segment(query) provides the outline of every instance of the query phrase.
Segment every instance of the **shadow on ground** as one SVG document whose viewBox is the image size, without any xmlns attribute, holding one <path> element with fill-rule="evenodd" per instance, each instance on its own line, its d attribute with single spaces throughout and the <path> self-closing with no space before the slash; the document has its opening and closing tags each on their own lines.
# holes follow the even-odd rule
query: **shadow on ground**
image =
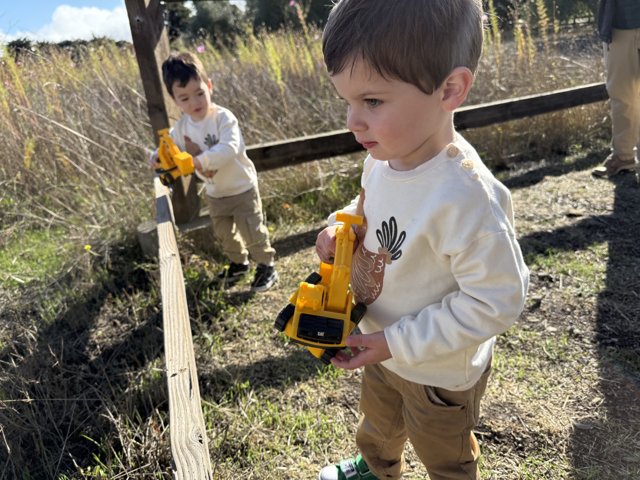
<svg viewBox="0 0 640 480">
<path fill-rule="evenodd" d="M 120 450 L 130 450 L 125 438 L 117 438 L 124 431 L 141 442 L 137 447 L 142 457 L 137 465 L 149 465 L 149 471 L 163 472 L 167 479 L 171 477 L 171 456 L 161 418 L 168 410 L 166 379 L 161 373 L 163 350 L 162 312 L 159 298 L 156 266 L 146 263 L 137 244 L 111 245 L 108 266 L 98 265 L 88 278 L 79 279 L 77 274 L 68 274 L 54 280 L 60 306 L 48 310 L 41 304 L 46 301 L 45 287 L 36 286 L 31 293 L 32 303 L 18 302 L 10 306 L 2 305 L 2 317 L 14 342 L 0 346 L 0 480 L 63 478 L 77 478 L 79 467 L 96 464 L 95 456 L 103 461 L 114 460 Z M 207 371 L 199 376 L 202 398 L 212 402 L 220 402 L 237 385 L 249 379 L 252 388 L 275 388 L 317 374 L 317 361 L 303 349 L 292 349 L 288 356 Z M 247 291 L 227 291 L 203 307 L 198 298 L 201 289 L 209 288 L 207 277 L 187 280 L 187 297 L 191 309 L 196 305 L 202 312 L 193 328 L 211 328 L 211 321 L 219 321 L 220 308 L 240 307 L 254 296 Z M 293 254 L 313 241 L 317 232 L 308 231 L 282 239 L 276 243 L 280 256 Z M 144 445 L 144 432 L 136 434 L 135 430 L 150 427 L 157 439 L 157 445 Z M 42 311 L 56 311 L 63 312 L 44 319 Z M 122 420 L 134 422 L 129 426 L 121 424 Z"/>
<path fill-rule="evenodd" d="M 640 432 L 640 189 L 632 173 L 623 173 L 611 179 L 599 179 L 615 183 L 615 194 L 612 213 L 603 215 L 588 215 L 569 226 L 530 233 L 519 240 L 525 255 L 564 250 L 573 251 L 587 248 L 593 244 L 606 242 L 608 246 L 605 289 L 598 296 L 595 315 L 594 338 L 600 372 L 602 398 L 584 399 L 584 404 L 605 409 L 605 413 L 579 421 L 570 439 L 570 453 L 575 471 L 575 478 L 640 479 L 640 456 L 636 450 L 639 440 L 628 438 L 629 432 Z M 540 183 L 546 176 L 561 176 L 573 170 L 585 170 L 597 165 L 605 155 L 596 152 L 565 165 L 544 164 L 507 179 L 504 183 L 511 189 L 525 188 Z M 629 444 L 628 450 L 619 446 Z M 602 471 L 610 472 L 603 478 Z"/>
<path fill-rule="evenodd" d="M 606 465 L 611 479 L 640 479 L 640 455 L 638 451 L 639 442 L 637 438 L 628 438 L 629 432 L 640 432 L 640 189 L 632 174 L 622 174 L 611 179 L 615 184 L 615 193 L 612 214 L 606 217 L 598 235 L 608 240 L 608 257 L 605 288 L 598 297 L 595 329 L 599 359 L 602 399 L 590 399 L 595 405 L 602 401 L 607 414 L 580 422 L 582 428 L 574 430 L 572 454 L 576 468 L 588 478 L 590 470 L 600 471 Z M 620 432 L 619 438 L 611 438 L 611 432 Z M 601 428 L 603 422 L 607 422 L 607 428 Z"/>
<path fill-rule="evenodd" d="M 0 348 L 0 363 L 4 366 L 0 375 L 0 394 L 5 401 L 0 402 L 0 479 L 15 479 L 76 478 L 77 467 L 85 464 L 98 452 L 93 439 L 98 442 L 113 431 L 108 414 L 122 410 L 133 411 L 144 417 L 163 400 L 154 396 L 154 392 L 162 392 L 159 388 L 146 388 L 144 394 L 134 387 L 131 373 L 161 355 L 163 343 L 160 312 L 152 306 L 136 311 L 129 308 L 127 299 L 149 295 L 150 285 L 147 273 L 137 267 L 136 245 L 116 245 L 111 248 L 110 265 L 99 275 L 84 284 L 71 276 L 56 279 L 56 291 L 67 291 L 58 310 L 64 312 L 50 320 L 41 317 L 42 307 L 36 308 L 36 302 L 43 302 L 43 292 L 34 293 L 33 303 L 2 310 L 14 333 L 14 343 Z"/>
</svg>

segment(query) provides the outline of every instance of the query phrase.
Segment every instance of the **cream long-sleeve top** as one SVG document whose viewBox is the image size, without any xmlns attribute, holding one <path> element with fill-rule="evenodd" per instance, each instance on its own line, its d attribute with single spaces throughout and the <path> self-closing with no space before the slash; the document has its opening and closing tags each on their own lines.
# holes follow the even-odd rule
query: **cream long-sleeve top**
<svg viewBox="0 0 640 480">
<path fill-rule="evenodd" d="M 490 172 L 471 145 L 458 134 L 455 141 L 430 160 L 410 171 L 394 171 L 387 162 L 366 157 L 361 182 L 364 194 L 363 208 L 366 221 L 366 232 L 353 253 L 352 285 L 357 301 L 367 304 L 367 312 L 359 326 L 364 334 L 383 331 L 393 357 L 383 362 L 384 366 L 409 381 L 454 390 L 466 390 L 477 381 L 491 360 L 495 337 L 513 325 L 523 309 L 529 281 L 529 273 L 516 238 L 510 192 Z M 356 213 L 357 197 L 345 210 Z M 333 214 L 329 219 L 330 225 L 336 221 Z"/>
<path fill-rule="evenodd" d="M 207 195 L 214 198 L 226 197 L 246 192 L 257 185 L 257 173 L 254 165 L 247 155 L 245 145 L 237 119 L 231 111 L 218 105 L 212 104 L 208 115 L 202 121 L 193 121 L 189 115 L 184 115 L 177 121 L 170 134 L 176 144 L 181 151 L 186 151 L 185 135 L 198 145 L 202 152 L 197 156 L 202 164 L 204 171 L 216 171 L 215 175 L 209 178 L 196 173 L 204 181 Z"/>
</svg>

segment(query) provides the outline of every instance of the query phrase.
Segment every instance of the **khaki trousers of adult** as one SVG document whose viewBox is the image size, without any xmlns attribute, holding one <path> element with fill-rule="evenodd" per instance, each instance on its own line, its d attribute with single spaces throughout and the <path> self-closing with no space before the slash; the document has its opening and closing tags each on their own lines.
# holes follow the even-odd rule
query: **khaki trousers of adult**
<svg viewBox="0 0 640 480">
<path fill-rule="evenodd" d="M 270 245 L 268 231 L 264 224 L 261 199 L 257 188 L 253 188 L 245 192 L 237 195 L 219 198 L 206 197 L 215 236 L 221 244 L 223 251 L 230 261 L 236 263 L 247 263 L 249 254 L 255 262 L 269 265 L 273 263 L 275 251 Z"/>
<path fill-rule="evenodd" d="M 635 157 L 634 149 L 640 142 L 640 29 L 620 30 L 614 28 L 611 44 L 604 44 L 604 58 L 607 75 L 606 87 L 610 98 L 612 122 L 612 143 L 613 153 L 622 159 L 631 159 Z"/>
<path fill-rule="evenodd" d="M 458 479 L 473 480 L 479 479 L 478 460 L 481 451 L 472 430 L 478 423 L 480 401 L 485 391 L 490 371 L 490 366 L 473 387 L 464 391 L 453 391 L 417 384 L 403 379 L 377 363 L 365 366 L 362 383 L 360 407 L 363 414 L 356 436 L 356 442 L 360 452 L 371 470 L 379 479 L 400 479 L 404 468 L 404 445 L 409 438 L 415 451 L 427 469 L 430 480 Z"/>
</svg>

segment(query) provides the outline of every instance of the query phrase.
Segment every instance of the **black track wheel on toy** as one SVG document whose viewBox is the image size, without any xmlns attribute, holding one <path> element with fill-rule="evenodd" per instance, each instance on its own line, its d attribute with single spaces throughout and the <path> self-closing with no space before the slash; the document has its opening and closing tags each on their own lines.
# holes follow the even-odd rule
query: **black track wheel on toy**
<svg viewBox="0 0 640 480">
<path fill-rule="evenodd" d="M 335 355 L 342 349 L 336 348 L 326 348 L 324 352 L 320 358 L 320 359 L 323 363 L 327 365 L 331 364 L 331 359 L 335 357 Z"/>
<path fill-rule="evenodd" d="M 295 311 L 295 306 L 289 303 L 288 305 L 281 310 L 276 319 L 274 326 L 278 331 L 283 332 L 286 326 L 289 321 L 293 316 Z"/>
<path fill-rule="evenodd" d="M 353 308 L 351 312 L 350 320 L 356 325 L 358 324 L 363 317 L 366 312 L 367 308 L 365 304 L 361 303 L 357 303 Z"/>
<path fill-rule="evenodd" d="M 322 276 L 318 273 L 316 272 L 312 272 L 305 280 L 306 283 L 317 285 L 322 280 Z"/>
</svg>

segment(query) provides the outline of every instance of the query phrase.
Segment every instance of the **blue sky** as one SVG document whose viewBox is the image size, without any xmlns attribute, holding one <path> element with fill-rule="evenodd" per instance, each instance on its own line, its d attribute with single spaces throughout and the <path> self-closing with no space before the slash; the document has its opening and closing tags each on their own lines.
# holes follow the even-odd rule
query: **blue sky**
<svg viewBox="0 0 640 480">
<path fill-rule="evenodd" d="M 131 39 L 124 0 L 5 0 L 0 3 L 0 41 L 9 41 L 16 38 L 25 37 L 35 40 L 57 42 L 64 40 L 89 39 L 95 36 L 106 36 L 119 40 L 127 40 Z"/>
<path fill-rule="evenodd" d="M 59 42 L 64 40 L 87 39 L 100 36 L 104 36 L 119 40 L 131 40 L 128 20 L 124 0 L 0 0 L 0 43 L 24 37 L 39 41 Z M 235 0 L 231 3 L 239 3 L 241 0 Z"/>
</svg>

